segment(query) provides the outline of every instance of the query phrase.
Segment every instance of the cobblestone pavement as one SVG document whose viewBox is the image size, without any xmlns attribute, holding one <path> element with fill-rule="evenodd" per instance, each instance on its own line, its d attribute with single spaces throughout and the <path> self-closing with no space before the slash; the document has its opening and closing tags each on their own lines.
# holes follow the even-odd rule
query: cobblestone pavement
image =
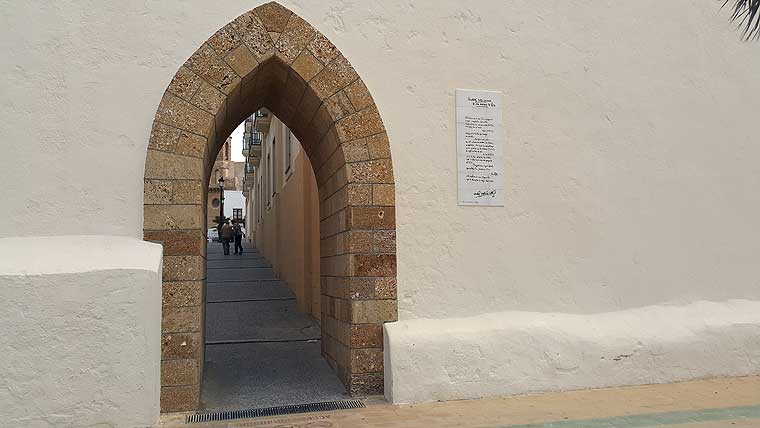
<svg viewBox="0 0 760 428">
<path fill-rule="evenodd" d="M 476 400 L 466 400 L 424 404 L 394 406 L 386 403 L 379 398 L 367 398 L 367 408 L 361 409 L 220 422 L 183 424 L 184 415 L 164 415 L 160 427 L 165 428 L 371 428 L 389 427 L 428 428 L 468 427 L 489 428 L 750 428 L 760 428 L 760 377 L 750 377 L 695 381 L 670 384 L 580 391 Z"/>
</svg>

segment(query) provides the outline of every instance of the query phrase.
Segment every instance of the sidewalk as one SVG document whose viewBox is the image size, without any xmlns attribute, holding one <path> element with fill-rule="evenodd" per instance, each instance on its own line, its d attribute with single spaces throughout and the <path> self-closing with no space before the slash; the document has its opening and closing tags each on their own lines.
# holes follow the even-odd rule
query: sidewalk
<svg viewBox="0 0 760 428">
<path fill-rule="evenodd" d="M 344 428 L 379 428 L 394 427 L 417 428 L 477 427 L 488 428 L 692 428 L 760 428 L 760 376 L 740 378 L 705 380 L 671 384 L 579 391 L 538 395 L 397 406 L 390 405 L 379 399 L 367 399 L 367 407 L 362 409 L 221 422 L 184 424 L 184 415 L 166 415 L 162 417 L 162 428 Z"/>
</svg>

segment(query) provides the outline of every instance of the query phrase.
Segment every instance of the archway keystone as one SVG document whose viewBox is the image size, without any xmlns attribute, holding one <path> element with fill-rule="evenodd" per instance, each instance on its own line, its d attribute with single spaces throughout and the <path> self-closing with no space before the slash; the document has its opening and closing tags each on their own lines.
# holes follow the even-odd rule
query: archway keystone
<svg viewBox="0 0 760 428">
<path fill-rule="evenodd" d="M 161 408 L 164 413 L 198 409 L 203 358 L 203 333 L 206 260 L 206 195 L 209 177 L 217 152 L 234 128 L 255 111 L 265 106 L 280 118 L 301 142 L 316 174 L 320 200 L 321 302 L 322 351 L 352 395 L 381 393 L 383 388 L 383 356 L 382 323 L 396 319 L 395 193 L 390 147 L 382 120 L 368 89 L 349 62 L 329 40 L 300 17 L 273 1 L 243 14 L 216 32 L 181 66 L 164 93 L 155 116 L 145 164 L 144 219 L 144 239 L 164 244 L 161 386 Z"/>
</svg>

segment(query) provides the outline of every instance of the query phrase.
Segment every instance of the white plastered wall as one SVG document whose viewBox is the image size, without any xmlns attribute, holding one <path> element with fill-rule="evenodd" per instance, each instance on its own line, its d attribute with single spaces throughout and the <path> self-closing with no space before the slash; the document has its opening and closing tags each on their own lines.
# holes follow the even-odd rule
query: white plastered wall
<svg viewBox="0 0 760 428">
<path fill-rule="evenodd" d="M 158 419 L 161 330 L 161 246 L 132 238 L 107 236 L 62 236 L 45 238 L 0 238 L 0 324 L 3 374 L 0 378 L 0 418 L 5 426 L 48 428 L 110 427 L 115 428 L 152 427 Z"/>
<path fill-rule="evenodd" d="M 281 1 L 315 26 L 337 45 L 362 76 L 377 102 L 390 137 L 396 183 L 399 313 L 401 323 L 419 319 L 447 319 L 508 311 L 543 313 L 594 314 L 664 304 L 684 306 L 699 300 L 760 299 L 756 273 L 760 243 L 753 232 L 760 214 L 760 148 L 755 117 L 760 109 L 760 57 L 757 43 L 744 43 L 718 2 L 667 1 L 606 2 L 581 0 L 551 2 L 540 6 L 527 0 L 433 1 Z M 1 94 L 0 169 L 6 178 L 0 206 L 0 236 L 105 234 L 141 237 L 143 164 L 151 122 L 160 97 L 178 67 L 217 29 L 260 2 L 238 0 L 221 2 L 17 2 L 0 10 Z M 505 95 L 507 205 L 503 208 L 457 207 L 453 95 L 457 87 L 502 90 Z"/>
</svg>

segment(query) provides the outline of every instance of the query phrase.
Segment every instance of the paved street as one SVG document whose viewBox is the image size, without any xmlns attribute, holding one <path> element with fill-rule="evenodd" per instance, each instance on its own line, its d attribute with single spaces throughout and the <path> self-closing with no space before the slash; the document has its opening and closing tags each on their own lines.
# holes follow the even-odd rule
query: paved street
<svg viewBox="0 0 760 428">
<path fill-rule="evenodd" d="M 242 257 L 232 254 L 224 257 L 221 244 L 213 243 L 208 245 L 208 275 L 206 303 L 206 335 L 205 366 L 201 401 L 206 410 L 232 410 L 337 400 L 346 398 L 345 389 L 320 353 L 320 328 L 314 320 L 298 311 L 295 297 L 282 281 L 278 280 L 269 264 L 258 251 L 246 244 Z"/>
<path fill-rule="evenodd" d="M 580 391 L 539 395 L 433 403 L 411 406 L 407 405 L 397 406 L 390 405 L 378 398 L 367 399 L 367 408 L 362 409 L 210 423 L 184 424 L 182 415 L 163 415 L 161 427 L 166 428 L 241 428 L 245 427 L 286 428 L 370 428 L 374 427 L 437 428 L 462 427 L 497 428 L 753 428 L 760 427 L 760 377 L 739 378 L 696 381 L 672 384 Z"/>
</svg>

